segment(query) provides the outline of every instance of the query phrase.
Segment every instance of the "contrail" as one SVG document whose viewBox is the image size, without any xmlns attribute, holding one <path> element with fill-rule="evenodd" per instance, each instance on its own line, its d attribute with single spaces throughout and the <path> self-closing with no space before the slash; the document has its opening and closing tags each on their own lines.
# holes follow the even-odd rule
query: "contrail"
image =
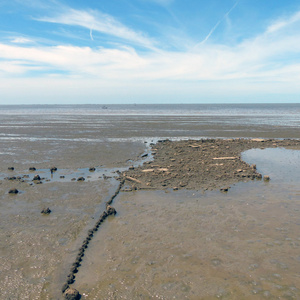
<svg viewBox="0 0 300 300">
<path fill-rule="evenodd" d="M 92 33 L 93 27 L 90 29 L 90 37 L 92 41 L 94 41 Z"/>
<path fill-rule="evenodd" d="M 196 44 L 194 48 L 198 46 L 199 45 L 204 44 L 210 37 L 220 24 L 231 12 L 237 5 L 238 4 L 240 0 L 237 0 L 235 4 L 231 7 L 229 11 L 225 14 L 224 15 L 216 24 L 210 31 L 208 34 L 204 39 L 204 40 L 197 44 Z"/>
</svg>

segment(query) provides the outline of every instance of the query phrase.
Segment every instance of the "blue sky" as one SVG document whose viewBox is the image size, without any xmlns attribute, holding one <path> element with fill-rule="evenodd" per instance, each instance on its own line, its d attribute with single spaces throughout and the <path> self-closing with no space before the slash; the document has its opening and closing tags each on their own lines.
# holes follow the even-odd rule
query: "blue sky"
<svg viewBox="0 0 300 300">
<path fill-rule="evenodd" d="M 300 2 L 295 0 L 210 0 L 120 0 L 58 1 L 36 0 L 0 0 L 0 104 L 113 103 L 215 103 L 300 102 Z"/>
</svg>

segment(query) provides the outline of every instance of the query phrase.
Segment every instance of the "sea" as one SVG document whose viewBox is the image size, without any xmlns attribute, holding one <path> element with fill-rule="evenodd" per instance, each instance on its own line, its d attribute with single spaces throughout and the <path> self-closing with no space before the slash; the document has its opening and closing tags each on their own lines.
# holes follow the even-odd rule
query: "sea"
<svg viewBox="0 0 300 300">
<path fill-rule="evenodd" d="M 0 105 L 0 299 L 63 299 L 61 290 L 81 244 L 105 207 L 105 203 L 114 193 L 119 183 L 115 178 L 118 172 L 152 159 L 149 145 L 161 139 L 259 138 L 300 139 L 300 103 L 288 104 L 199 104 L 49 105 Z M 108 219 L 91 241 L 72 286 L 80 292 L 82 299 L 300 299 L 300 293 L 300 171 L 300 149 L 252 149 L 241 155 L 248 164 L 256 164 L 259 172 L 272 178 L 270 182 L 256 181 L 237 183 L 226 194 L 219 191 L 141 191 L 119 194 L 113 204 L 118 214 Z M 42 184 L 32 182 L 34 175 L 41 175 Z M 50 207 L 51 215 L 41 215 L 41 210 Z M 12 188 L 17 188 L 20 194 L 12 195 L 7 192 Z M 25 182 L 7 179 L 12 177 L 23 178 Z M 50 171 L 51 167 L 59 168 L 53 175 Z M 85 181 L 76 181 L 83 176 Z M 29 171 L 33 167 L 37 170 Z"/>
</svg>

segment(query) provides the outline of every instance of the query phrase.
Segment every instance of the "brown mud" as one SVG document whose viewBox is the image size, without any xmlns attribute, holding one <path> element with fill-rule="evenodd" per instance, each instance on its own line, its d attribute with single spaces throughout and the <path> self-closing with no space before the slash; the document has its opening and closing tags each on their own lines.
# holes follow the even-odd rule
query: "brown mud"
<svg viewBox="0 0 300 300">
<path fill-rule="evenodd" d="M 225 192 L 230 185 L 240 181 L 247 181 L 257 179 L 262 179 L 262 175 L 256 171 L 256 165 L 249 165 L 241 159 L 241 152 L 255 148 L 261 148 L 292 147 L 296 149 L 300 149 L 300 140 L 250 139 L 204 139 L 200 140 L 188 140 L 176 141 L 164 140 L 152 145 L 152 153 L 154 160 L 143 164 L 142 166 L 136 168 L 132 167 L 127 171 L 122 173 L 128 187 L 123 190 L 128 191 L 139 189 L 176 189 L 211 190 L 221 188 Z"/>
</svg>

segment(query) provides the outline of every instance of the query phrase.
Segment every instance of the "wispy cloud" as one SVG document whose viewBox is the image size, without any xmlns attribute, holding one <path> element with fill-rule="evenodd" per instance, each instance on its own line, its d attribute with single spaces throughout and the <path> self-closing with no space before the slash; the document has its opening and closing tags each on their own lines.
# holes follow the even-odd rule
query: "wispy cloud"
<svg viewBox="0 0 300 300">
<path fill-rule="evenodd" d="M 110 15 L 97 11 L 90 10 L 90 11 L 79 10 L 71 9 L 67 9 L 65 12 L 60 14 L 53 17 L 47 17 L 37 18 L 38 21 L 55 23 L 68 25 L 73 26 L 79 26 L 105 34 L 116 37 L 124 41 L 151 49 L 155 49 L 154 42 L 149 38 L 142 33 L 133 30 L 123 24 Z"/>
<path fill-rule="evenodd" d="M 34 44 L 28 45 L 20 43 L 8 44 L 0 43 L 0 71 L 2 77 L 23 74 L 30 77 L 32 71 L 43 72 L 43 77 L 64 72 L 64 78 L 92 78 L 116 82 L 141 81 L 158 82 L 162 80 L 175 81 L 209 81 L 252 80 L 258 82 L 274 81 L 291 82 L 299 81 L 300 49 L 300 28 L 297 23 L 300 19 L 300 12 L 298 12 L 281 21 L 284 25 L 276 21 L 268 27 L 265 31 L 253 38 L 245 40 L 233 47 L 209 43 L 204 44 L 190 51 L 166 51 L 148 48 L 148 51 L 139 52 L 132 46 L 119 46 L 115 49 L 102 47 L 96 48 L 68 46 L 47 47 L 43 46 L 38 47 Z M 127 40 L 144 43 L 151 44 L 149 39 L 144 40 L 144 36 L 133 31 L 106 15 L 101 21 L 97 13 L 73 11 L 50 20 L 66 24 L 80 26 L 90 29 L 90 38 L 93 39 L 93 30 L 110 34 L 115 27 L 118 37 L 124 29 Z M 234 8 L 238 2 L 227 13 L 227 16 Z M 287 58 L 294 57 L 292 61 Z M 294 30 L 288 30 L 292 26 Z"/>
<path fill-rule="evenodd" d="M 13 43 L 20 44 L 26 44 L 34 42 L 30 39 L 22 37 L 15 37 L 11 39 L 12 44 Z"/>
<path fill-rule="evenodd" d="M 288 18 L 282 19 L 277 20 L 268 27 L 267 32 L 268 33 L 273 33 L 285 28 L 289 26 L 294 24 L 295 23 L 300 21 L 300 12 L 296 12 L 295 14 Z"/>
</svg>

